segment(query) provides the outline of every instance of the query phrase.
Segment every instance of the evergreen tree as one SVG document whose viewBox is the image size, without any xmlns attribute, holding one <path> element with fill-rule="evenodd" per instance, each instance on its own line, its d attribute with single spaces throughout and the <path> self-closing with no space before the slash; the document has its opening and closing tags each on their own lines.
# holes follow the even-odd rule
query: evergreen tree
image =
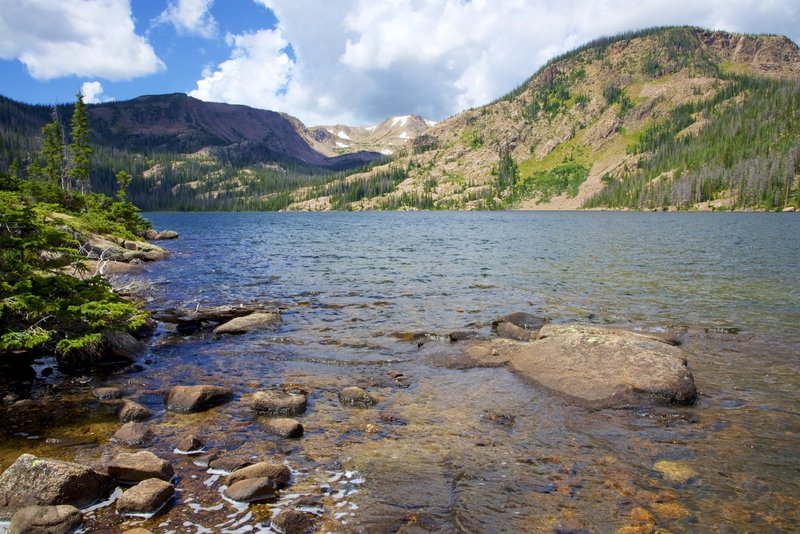
<svg viewBox="0 0 800 534">
<path fill-rule="evenodd" d="M 80 188 L 81 192 L 85 194 L 90 191 L 89 170 L 92 150 L 89 144 L 89 132 L 88 117 L 82 95 L 79 91 L 76 96 L 76 101 L 71 124 L 71 128 L 72 142 L 70 146 L 72 161 L 71 175 Z"/>
<path fill-rule="evenodd" d="M 65 186 L 68 181 L 66 149 L 64 137 L 64 130 L 56 107 L 54 106 L 52 110 L 52 121 L 42 128 L 43 142 L 40 152 L 41 157 L 44 161 L 44 167 L 41 168 L 41 173 L 45 179 L 49 181 L 55 185 L 60 186 L 64 189 L 69 189 Z"/>
</svg>

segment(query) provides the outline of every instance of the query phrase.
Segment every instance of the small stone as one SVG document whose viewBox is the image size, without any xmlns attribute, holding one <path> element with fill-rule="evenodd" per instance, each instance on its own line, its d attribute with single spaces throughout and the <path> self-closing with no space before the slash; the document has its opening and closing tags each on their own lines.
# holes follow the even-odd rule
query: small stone
<svg viewBox="0 0 800 534">
<path fill-rule="evenodd" d="M 300 394 L 287 394 L 282 392 L 264 391 L 258 391 L 253 394 L 251 409 L 256 412 L 274 415 L 298 415 L 304 413 L 307 408 L 307 399 L 306 395 Z"/>
<path fill-rule="evenodd" d="M 275 499 L 276 484 L 274 480 L 266 478 L 245 479 L 235 483 L 225 489 L 225 495 L 229 498 L 235 501 L 247 503 Z"/>
<path fill-rule="evenodd" d="M 177 239 L 179 236 L 178 232 L 171 230 L 165 230 L 157 233 L 156 239 L 161 240 L 166 240 Z"/>
<path fill-rule="evenodd" d="M 274 327 L 282 322 L 280 314 L 272 312 L 255 312 L 245 316 L 235 318 L 225 323 L 220 325 L 213 330 L 213 334 L 217 335 L 224 334 L 241 334 L 253 331 Z"/>
<path fill-rule="evenodd" d="M 460 341 L 474 339 L 477 337 L 477 333 L 473 331 L 454 331 L 447 334 L 451 342 L 455 342 Z"/>
<path fill-rule="evenodd" d="M 124 531 L 122 534 L 154 534 L 153 532 L 147 529 L 142 528 L 138 527 L 139 528 L 136 528 Z"/>
<path fill-rule="evenodd" d="M 697 472 L 684 462 L 665 460 L 659 460 L 653 466 L 653 470 L 658 472 L 668 481 L 679 484 L 684 484 L 690 480 L 690 479 L 698 476 Z"/>
<path fill-rule="evenodd" d="M 266 462 L 261 462 L 236 470 L 227 477 L 225 483 L 230 486 L 242 480 L 257 478 L 269 478 L 275 481 L 278 487 L 286 486 L 291 478 L 291 471 L 287 466 L 280 464 L 273 464 Z"/>
<path fill-rule="evenodd" d="M 184 454 L 196 454 L 201 452 L 205 444 L 203 440 L 192 434 L 183 437 L 176 447 L 177 452 Z"/>
<path fill-rule="evenodd" d="M 374 424 L 370 423 L 368 423 L 365 427 L 365 432 L 369 434 L 374 434 L 379 432 L 380 430 L 378 426 Z"/>
<path fill-rule="evenodd" d="M 313 523 L 305 513 L 289 508 L 280 512 L 276 517 L 272 519 L 272 525 L 280 532 L 286 534 L 302 534 L 309 530 Z"/>
<path fill-rule="evenodd" d="M 136 514 L 151 514 L 156 512 L 171 499 L 174 493 L 174 488 L 171 483 L 157 478 L 151 478 L 142 481 L 126 491 L 120 496 L 116 502 L 116 508 L 118 513 L 123 515 Z"/>
<path fill-rule="evenodd" d="M 235 455 L 227 455 L 210 461 L 208 465 L 210 469 L 228 474 L 250 465 L 253 463 L 251 459 L 247 457 Z"/>
<path fill-rule="evenodd" d="M 134 447 L 143 445 L 153 438 L 153 433 L 147 424 L 132 421 L 124 424 L 111 438 L 112 441 Z"/>
<path fill-rule="evenodd" d="M 497 325 L 496 332 L 498 337 L 522 341 L 534 341 L 538 336 L 538 331 L 528 330 L 508 322 L 502 322 Z"/>
<path fill-rule="evenodd" d="M 193 386 L 176 386 L 170 389 L 165 396 L 165 404 L 168 410 L 182 412 L 195 412 L 204 411 L 220 404 L 226 403 L 232 399 L 233 395 L 233 391 L 229 388 L 210 385 L 197 385 Z"/>
<path fill-rule="evenodd" d="M 138 403 L 129 399 L 123 399 L 117 409 L 117 415 L 121 422 L 138 421 L 143 421 L 149 419 L 152 415 L 149 409 Z"/>
<path fill-rule="evenodd" d="M 509 323 L 526 330 L 538 330 L 547 322 L 544 318 L 525 312 L 516 312 L 496 319 L 492 322 L 492 329 L 496 330 L 501 323 Z"/>
<path fill-rule="evenodd" d="M 101 388 L 96 388 L 91 392 L 95 397 L 101 400 L 109 400 L 122 398 L 125 394 L 124 389 L 119 387 L 99 387 Z"/>
<path fill-rule="evenodd" d="M 357 407 L 367 407 L 376 404 L 376 400 L 368 393 L 363 389 L 359 387 L 348 387 L 343 389 L 339 393 L 339 399 L 342 404 Z"/>
<path fill-rule="evenodd" d="M 79 528 L 83 523 L 83 515 L 76 507 L 69 505 L 55 505 L 51 506 L 30 506 L 19 509 L 12 517 L 7 534 L 68 534 Z"/>
<path fill-rule="evenodd" d="M 107 473 L 122 483 L 134 484 L 150 478 L 158 478 L 169 482 L 175 474 L 170 463 L 160 458 L 148 451 L 143 451 L 135 453 L 121 453 L 116 456 L 109 462 Z"/>
<path fill-rule="evenodd" d="M 264 422 L 265 429 L 274 434 L 287 438 L 298 438 L 302 436 L 304 431 L 303 425 L 294 419 L 286 418 L 276 418 L 272 419 L 269 419 Z"/>
</svg>

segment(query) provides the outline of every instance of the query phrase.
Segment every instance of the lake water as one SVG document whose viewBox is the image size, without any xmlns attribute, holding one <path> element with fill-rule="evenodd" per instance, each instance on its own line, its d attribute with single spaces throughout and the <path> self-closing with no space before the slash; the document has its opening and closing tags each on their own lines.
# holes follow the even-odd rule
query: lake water
<svg viewBox="0 0 800 534">
<path fill-rule="evenodd" d="M 162 243 L 173 253 L 169 260 L 148 266 L 153 309 L 176 305 L 188 308 L 242 302 L 271 302 L 283 309 L 283 324 L 276 330 L 215 339 L 207 333 L 180 337 L 162 327 L 140 372 L 106 377 L 102 383 L 135 386 L 160 425 L 153 450 L 177 463 L 179 499 L 171 508 L 141 525 L 161 531 L 188 532 L 265 530 L 270 514 L 308 493 L 322 498 L 317 525 L 322 532 L 612 532 L 628 526 L 627 532 L 779 532 L 795 530 L 800 522 L 800 218 L 795 214 L 587 213 L 390 213 L 148 213 L 155 227 L 180 231 L 181 239 Z M 574 322 L 677 335 L 701 393 L 695 407 L 588 411 L 523 382 L 504 368 L 454 369 L 446 363 L 462 346 L 447 340 L 447 332 L 467 329 L 489 338 L 492 319 L 513 311 L 533 312 L 557 323 Z M 172 443 L 189 430 L 206 436 L 212 449 L 288 463 L 294 471 L 294 482 L 278 504 L 238 509 L 220 499 L 218 482 L 188 460 L 170 455 Z M 174 384 L 212 383 L 233 387 L 238 399 L 257 390 L 295 385 L 309 392 L 309 410 L 301 419 L 307 433 L 297 440 L 274 438 L 242 403 L 234 402 L 200 415 L 165 414 L 157 390 Z M 381 400 L 373 409 L 352 409 L 339 405 L 337 391 L 349 385 L 362 386 Z M 60 452 L 96 464 L 113 448 L 100 439 Z M 138 523 L 100 511 L 91 521 L 110 532 Z M 687 480 L 676 481 L 653 468 L 662 459 L 691 471 Z M 118 426 L 111 416 L 92 429 L 103 439 Z M 408 341 L 422 332 L 425 342 Z"/>
</svg>

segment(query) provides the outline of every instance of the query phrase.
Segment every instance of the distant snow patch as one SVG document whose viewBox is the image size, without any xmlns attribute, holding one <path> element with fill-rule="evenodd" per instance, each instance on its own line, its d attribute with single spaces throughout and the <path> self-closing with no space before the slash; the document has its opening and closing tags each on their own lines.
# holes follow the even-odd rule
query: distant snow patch
<svg viewBox="0 0 800 534">
<path fill-rule="evenodd" d="M 328 128 L 324 129 L 331 134 L 335 134 L 335 133 L 332 129 Z"/>
<path fill-rule="evenodd" d="M 401 116 L 393 117 L 392 120 L 391 127 L 394 127 L 398 125 L 402 127 L 405 127 L 410 117 L 410 115 L 404 115 L 406 116 Z"/>
<path fill-rule="evenodd" d="M 336 134 L 337 136 L 338 137 L 347 140 L 351 140 L 351 139 L 344 131 L 340 131 Z"/>
<path fill-rule="evenodd" d="M 400 139 L 409 139 L 409 135 L 408 135 L 407 131 L 403 131 L 399 136 Z"/>
<path fill-rule="evenodd" d="M 393 150 L 385 148 L 380 151 L 381 154 L 386 155 L 388 156 L 393 154 Z"/>
<path fill-rule="evenodd" d="M 337 141 L 336 143 L 336 147 L 341 148 L 348 148 L 351 146 Z"/>
<path fill-rule="evenodd" d="M 372 125 L 374 126 L 368 126 L 363 129 L 369 132 L 373 132 L 377 127 L 377 125 Z"/>
<path fill-rule="evenodd" d="M 428 120 L 426 118 L 425 122 L 427 126 L 432 127 L 439 123 L 436 122 L 438 121 Z"/>
</svg>

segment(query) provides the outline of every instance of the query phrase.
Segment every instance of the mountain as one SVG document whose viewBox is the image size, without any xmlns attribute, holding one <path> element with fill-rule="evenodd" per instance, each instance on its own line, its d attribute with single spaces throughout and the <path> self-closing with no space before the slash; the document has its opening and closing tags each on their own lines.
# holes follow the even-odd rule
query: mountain
<svg viewBox="0 0 800 534">
<path fill-rule="evenodd" d="M 369 151 L 378 152 L 385 155 L 392 155 L 410 140 L 425 132 L 429 128 L 437 123 L 415 115 L 403 115 L 389 118 L 379 124 L 365 127 L 353 127 L 344 125 L 322 126 L 312 127 L 304 132 L 307 139 L 312 146 L 321 152 L 331 155 L 346 153 L 356 151 Z"/>
<path fill-rule="evenodd" d="M 286 114 L 239 105 L 204 102 L 183 94 L 142 96 L 128 101 L 111 102 L 87 106 L 94 156 L 91 181 L 93 190 L 113 195 L 116 189 L 115 173 L 126 168 L 134 177 L 129 199 L 145 209 L 208 209 L 273 209 L 282 205 L 250 199 L 245 202 L 240 197 L 245 188 L 250 193 L 266 194 L 315 182 L 330 174 L 366 165 L 383 157 L 381 153 L 359 150 L 335 153 L 314 149 L 306 139 L 307 128 L 297 119 Z M 52 119 L 52 107 L 23 104 L 0 96 L 0 172 L 7 171 L 14 157 L 21 158 L 23 167 L 36 152 L 41 128 Z M 56 109 L 67 131 L 73 105 L 60 105 Z"/>
<path fill-rule="evenodd" d="M 800 204 L 800 51 L 795 43 L 782 36 L 734 34 L 689 27 L 651 29 L 600 39 L 550 61 L 521 86 L 491 104 L 466 111 L 432 127 L 410 140 L 405 151 L 391 162 L 327 185 L 316 197 L 308 189 L 297 190 L 288 209 L 570 209 L 592 207 L 639 209 L 780 209 Z"/>
</svg>

